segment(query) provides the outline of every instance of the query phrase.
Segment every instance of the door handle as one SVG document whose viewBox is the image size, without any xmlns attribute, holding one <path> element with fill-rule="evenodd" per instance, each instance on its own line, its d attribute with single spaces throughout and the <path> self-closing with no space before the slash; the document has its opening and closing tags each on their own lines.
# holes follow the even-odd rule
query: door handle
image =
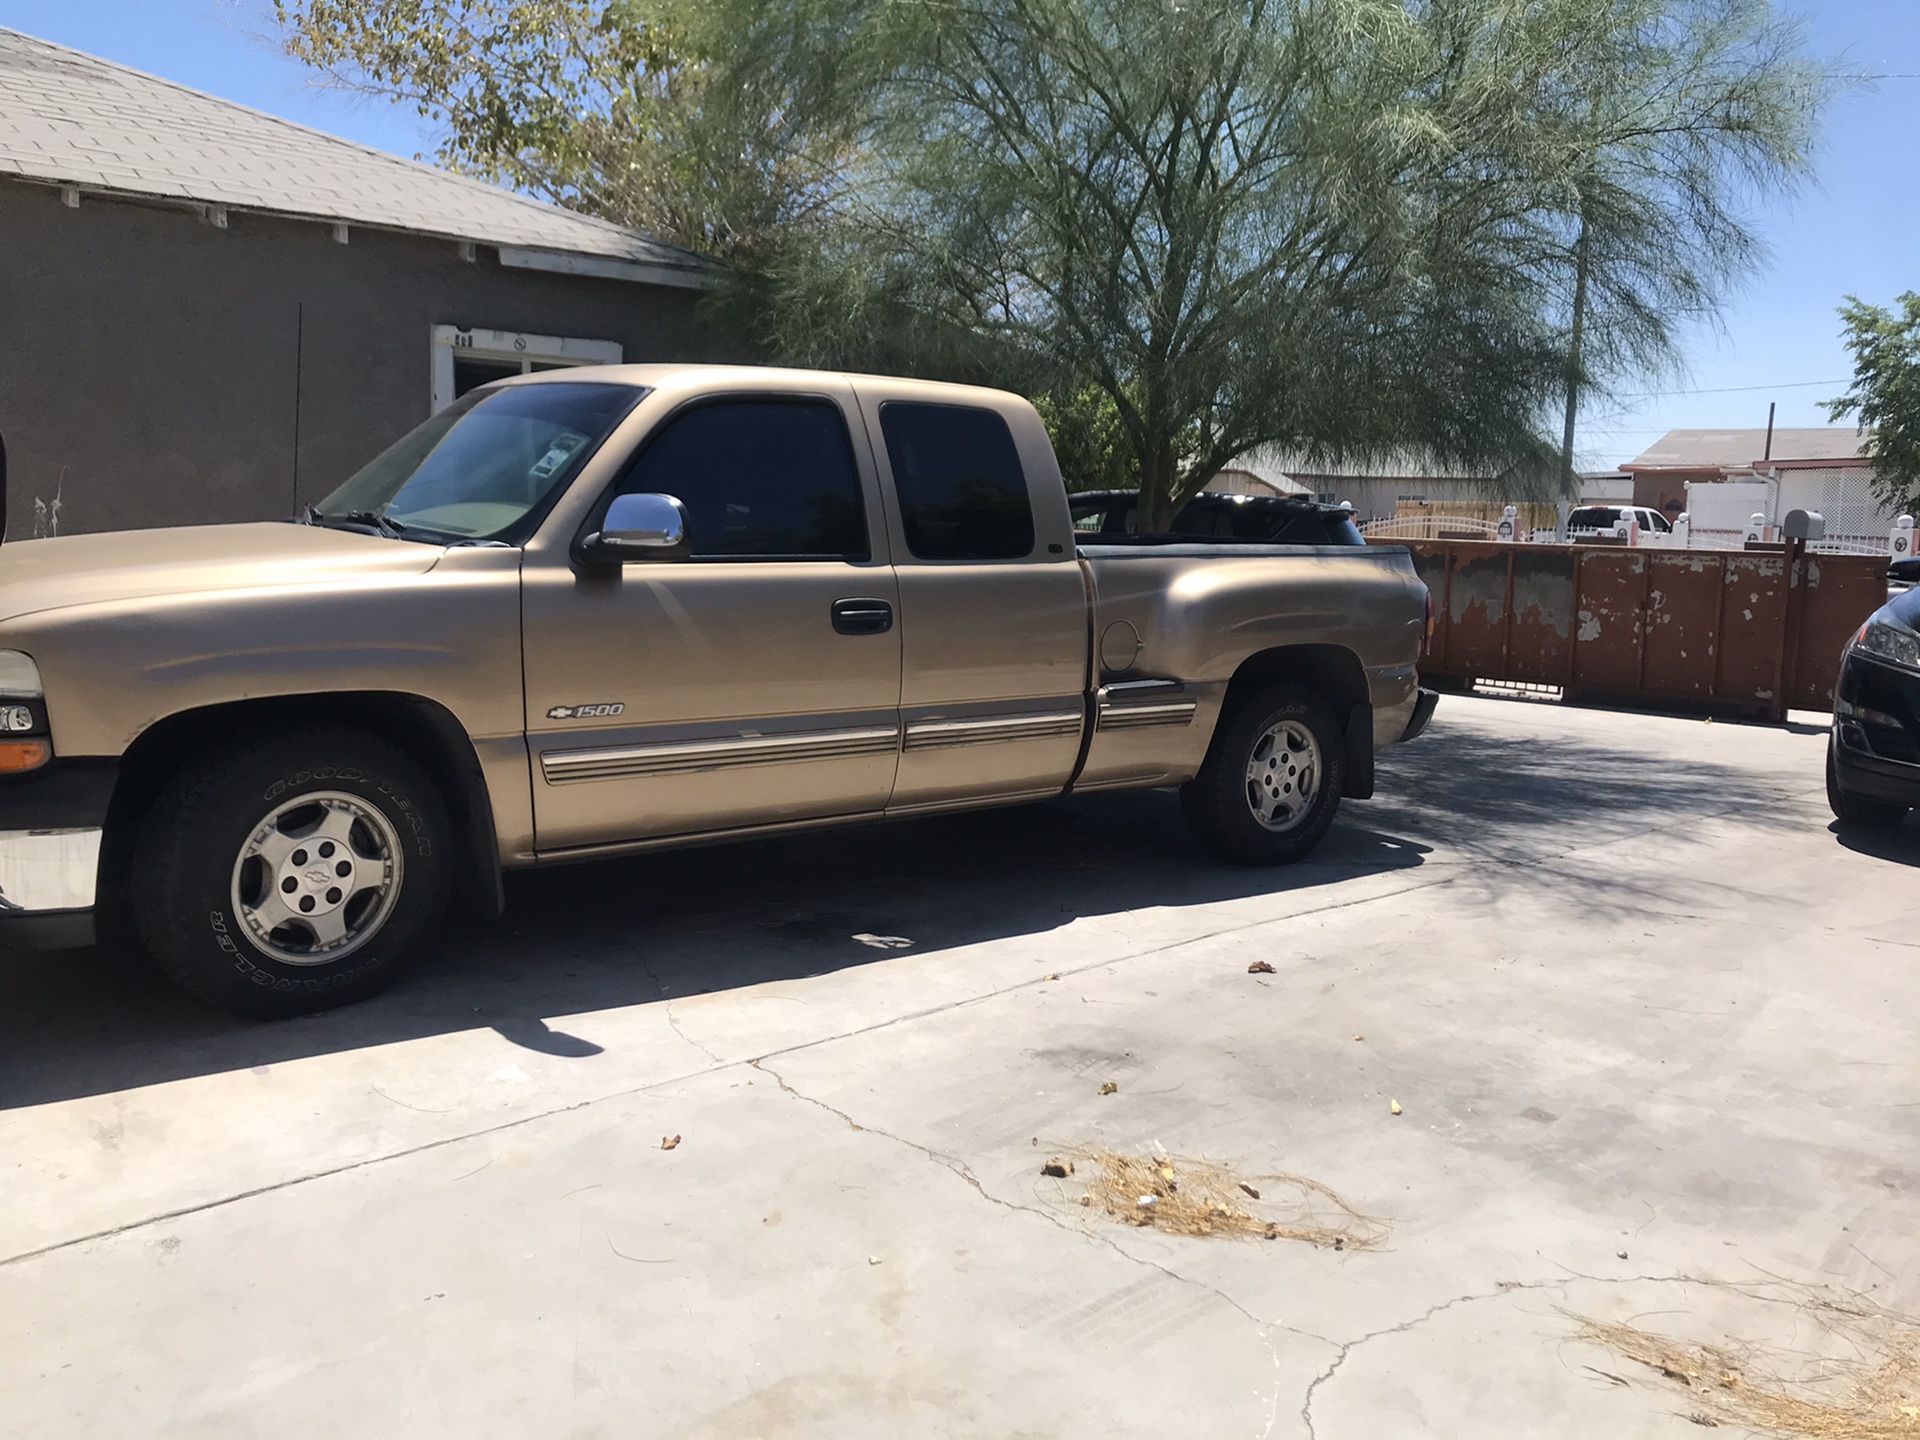
<svg viewBox="0 0 1920 1440">
<path fill-rule="evenodd" d="M 837 632 L 848 635 L 870 635 L 887 633 L 892 628 L 894 616 L 891 604 L 883 599 L 856 597 L 835 601 L 831 607 L 832 625 Z"/>
</svg>

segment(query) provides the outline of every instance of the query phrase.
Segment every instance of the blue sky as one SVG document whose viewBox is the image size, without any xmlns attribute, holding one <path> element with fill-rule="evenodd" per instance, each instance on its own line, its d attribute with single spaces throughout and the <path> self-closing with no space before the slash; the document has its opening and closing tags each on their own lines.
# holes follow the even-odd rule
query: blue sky
<svg viewBox="0 0 1920 1440">
<path fill-rule="evenodd" d="M 1840 393 L 1850 369 L 1833 311 L 1847 292 L 1880 302 L 1920 285 L 1920 0 L 1790 0 L 1788 8 L 1806 16 L 1814 51 L 1843 70 L 1891 76 L 1836 101 L 1827 118 L 1813 187 L 1791 201 L 1771 203 L 1751 218 L 1771 249 L 1771 260 L 1727 309 L 1720 327 L 1702 327 L 1689 335 L 1687 377 L 1667 385 L 1702 392 L 1648 396 L 1584 417 L 1581 464 L 1595 468 L 1633 457 L 1669 427 L 1761 426 L 1770 400 L 1779 403 L 1779 425 L 1824 425 L 1818 401 Z M 270 42 L 269 0 L 0 0 L 0 23 L 400 154 L 431 153 L 435 136 L 411 111 L 321 90 L 306 70 L 278 53 Z"/>
</svg>

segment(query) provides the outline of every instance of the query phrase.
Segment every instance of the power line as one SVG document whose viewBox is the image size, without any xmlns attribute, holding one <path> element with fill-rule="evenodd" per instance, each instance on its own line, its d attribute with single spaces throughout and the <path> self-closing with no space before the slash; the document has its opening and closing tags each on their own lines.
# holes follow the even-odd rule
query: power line
<svg viewBox="0 0 1920 1440">
<path fill-rule="evenodd" d="M 1699 389 L 1640 392 L 1628 392 L 1616 398 L 1625 399 L 1661 398 L 1675 396 L 1702 395 L 1764 391 L 1792 388 L 1808 388 L 1850 384 L 1850 379 L 1820 380 Z"/>
</svg>

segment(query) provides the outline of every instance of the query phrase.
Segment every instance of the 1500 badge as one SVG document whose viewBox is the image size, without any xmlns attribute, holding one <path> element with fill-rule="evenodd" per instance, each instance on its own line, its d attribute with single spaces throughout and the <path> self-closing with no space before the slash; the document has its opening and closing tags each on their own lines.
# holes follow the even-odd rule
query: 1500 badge
<svg viewBox="0 0 1920 1440">
<path fill-rule="evenodd" d="M 624 702 L 602 702 L 576 705 L 563 705 L 552 707 L 546 712 L 547 718 L 555 720 L 582 718 L 607 718 L 619 716 L 624 710 Z"/>
</svg>

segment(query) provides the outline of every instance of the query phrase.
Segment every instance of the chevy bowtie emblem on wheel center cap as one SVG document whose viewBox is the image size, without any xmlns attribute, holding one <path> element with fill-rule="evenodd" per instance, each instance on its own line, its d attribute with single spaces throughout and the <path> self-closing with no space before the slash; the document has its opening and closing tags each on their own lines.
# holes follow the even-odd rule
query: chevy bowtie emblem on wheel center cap
<svg viewBox="0 0 1920 1440">
<path fill-rule="evenodd" d="M 547 718 L 557 720 L 577 718 L 609 718 L 619 716 L 624 710 L 624 702 L 600 702 L 587 704 L 554 706 L 546 712 Z"/>
</svg>

